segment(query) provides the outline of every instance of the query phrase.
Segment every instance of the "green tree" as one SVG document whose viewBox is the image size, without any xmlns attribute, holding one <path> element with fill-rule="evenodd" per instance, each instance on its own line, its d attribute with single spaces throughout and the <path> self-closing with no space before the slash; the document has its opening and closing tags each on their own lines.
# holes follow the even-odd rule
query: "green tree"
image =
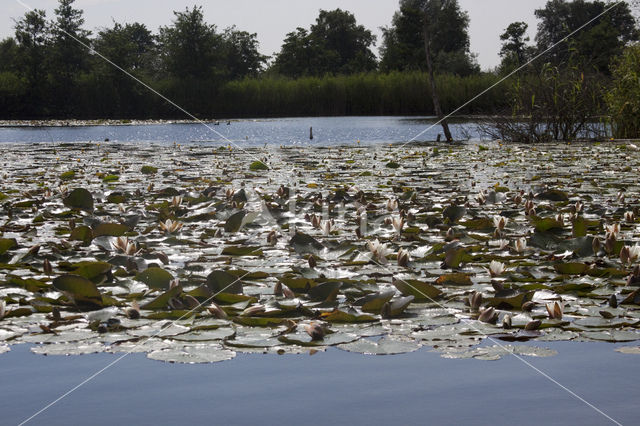
<svg viewBox="0 0 640 426">
<path fill-rule="evenodd" d="M 224 63 L 224 38 L 216 32 L 216 25 L 206 24 L 201 6 L 194 6 L 190 11 L 187 7 L 183 12 L 174 11 L 175 19 L 172 25 L 161 27 L 159 37 L 159 46 L 164 66 L 169 75 L 177 79 L 207 79 L 212 77 L 214 73 L 221 74 Z"/>
<path fill-rule="evenodd" d="M 35 113 L 39 110 L 42 110 L 42 103 L 45 97 L 47 70 L 45 62 L 49 33 L 47 25 L 45 11 L 41 10 L 35 10 L 25 13 L 23 18 L 16 22 L 15 29 L 15 35 L 18 45 L 16 57 L 16 66 L 24 78 L 28 88 L 26 102 L 27 103 L 26 110 Z"/>
<path fill-rule="evenodd" d="M 112 28 L 106 28 L 99 31 L 92 45 L 95 50 L 122 68 L 140 78 L 146 79 L 151 76 L 156 54 L 155 43 L 155 38 L 145 25 L 140 23 L 126 24 L 114 23 Z M 91 80 L 91 86 L 96 91 L 95 100 L 102 116 L 111 116 L 130 117 L 144 109 L 148 95 L 146 90 L 128 76 L 101 58 L 96 56 L 93 61 Z"/>
<path fill-rule="evenodd" d="M 528 28 L 528 24 L 524 22 L 514 22 L 507 27 L 505 31 L 500 37 L 502 44 L 500 54 L 502 61 L 500 68 L 501 72 L 505 73 L 509 72 L 527 62 L 530 58 L 532 49 L 526 43 L 530 40 L 526 33 Z"/>
<path fill-rule="evenodd" d="M 470 51 L 470 42 L 468 32 L 469 18 L 466 12 L 461 10 L 457 0 L 400 0 L 400 10 L 394 14 L 391 27 L 383 28 L 383 42 L 381 48 L 381 56 L 380 69 L 386 72 L 394 70 L 420 70 L 425 71 L 427 67 L 423 34 L 425 19 L 428 19 L 428 25 L 430 37 L 430 48 L 433 59 L 433 68 L 435 73 L 451 73 L 464 76 L 479 72 L 479 67 Z"/>
<path fill-rule="evenodd" d="M 17 71 L 17 63 L 19 56 L 19 48 L 16 41 L 13 37 L 8 37 L 1 41 L 0 42 L 0 72 L 12 72 Z"/>
<path fill-rule="evenodd" d="M 559 65 L 568 60 L 569 56 L 575 53 L 584 66 L 588 66 L 608 75 L 611 59 L 621 55 L 624 48 L 628 43 L 639 39 L 640 35 L 636 22 L 627 3 L 622 2 L 586 28 L 573 36 L 569 42 L 556 47 L 549 55 L 549 60 L 554 64 Z M 539 51 L 545 50 L 606 10 L 612 4 L 597 0 L 593 1 L 577 0 L 572 1 L 560 0 L 549 0 L 544 8 L 535 11 L 536 17 L 541 20 L 538 26 L 538 32 L 536 37 L 537 47 Z"/>
<path fill-rule="evenodd" d="M 238 31 L 235 26 L 225 29 L 223 36 L 226 47 L 225 58 L 226 56 L 226 68 L 231 79 L 240 79 L 246 77 L 255 77 L 262 71 L 268 57 L 259 53 L 259 44 L 256 33 L 249 33 L 245 31 Z"/>
<path fill-rule="evenodd" d="M 606 100 L 611 120 L 613 136 L 617 138 L 640 138 L 640 44 L 636 44 L 627 48 L 622 56 L 615 60 L 612 67 L 613 83 L 606 96 Z"/>
<path fill-rule="evenodd" d="M 56 18 L 51 27 L 51 42 L 50 69 L 54 88 L 53 98 L 56 104 L 56 108 L 66 114 L 74 113 L 74 98 L 77 94 L 76 84 L 81 72 L 87 70 L 89 63 L 89 54 L 86 48 L 81 43 L 88 45 L 91 32 L 81 28 L 84 24 L 83 11 L 73 7 L 74 0 L 59 0 L 59 6 L 54 10 Z"/>
<path fill-rule="evenodd" d="M 358 25 L 354 15 L 347 11 L 337 9 L 330 11 L 320 10 L 319 15 L 309 31 L 303 28 L 297 28 L 295 32 L 288 33 L 280 51 L 277 55 L 274 64 L 274 69 L 279 73 L 287 76 L 296 77 L 307 75 L 315 76 L 327 74 L 350 74 L 371 71 L 377 68 L 375 56 L 370 48 L 375 41 L 375 36 L 362 25 Z"/>
</svg>

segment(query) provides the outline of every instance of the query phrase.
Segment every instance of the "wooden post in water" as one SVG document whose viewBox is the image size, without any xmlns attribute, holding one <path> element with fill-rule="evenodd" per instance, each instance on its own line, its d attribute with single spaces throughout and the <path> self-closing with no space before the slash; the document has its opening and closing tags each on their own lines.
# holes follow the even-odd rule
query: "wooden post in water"
<svg viewBox="0 0 640 426">
<path fill-rule="evenodd" d="M 309 138 L 311 140 L 313 140 L 313 131 L 312 127 L 310 127 L 310 131 Z"/>
<path fill-rule="evenodd" d="M 447 121 L 444 118 L 438 96 L 434 75 L 431 55 L 430 42 L 430 35 L 428 10 L 426 7 L 424 11 L 423 34 L 425 48 L 427 67 L 431 86 L 432 98 L 436 115 L 441 123 L 447 141 L 451 142 L 453 139 L 449 129 Z"/>
</svg>

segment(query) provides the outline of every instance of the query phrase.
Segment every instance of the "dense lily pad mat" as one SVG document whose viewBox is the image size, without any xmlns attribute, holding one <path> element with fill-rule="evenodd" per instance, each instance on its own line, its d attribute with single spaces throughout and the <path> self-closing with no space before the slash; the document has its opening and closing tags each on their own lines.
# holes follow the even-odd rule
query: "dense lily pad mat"
<svg viewBox="0 0 640 426">
<path fill-rule="evenodd" d="M 328 346 L 369 354 L 397 354 L 430 345 L 447 357 L 494 359 L 510 351 L 506 342 L 566 340 L 624 342 L 639 341 L 640 269 L 634 270 L 638 260 L 638 185 L 635 174 L 640 167 L 640 155 L 632 145 L 597 144 L 492 146 L 480 151 L 476 145 L 380 147 L 231 149 L 227 147 L 138 144 L 7 144 L 2 160 L 0 250 L 0 337 L 2 352 L 19 342 L 37 343 L 32 352 L 47 354 L 75 354 L 99 352 L 147 352 L 152 359 L 190 363 L 229 360 L 238 352 L 281 353 L 324 350 Z M 487 352 L 473 349 L 488 337 L 506 346 Z M 522 355 L 553 355 L 535 347 Z M 249 167 L 259 161 L 267 168 Z"/>
</svg>

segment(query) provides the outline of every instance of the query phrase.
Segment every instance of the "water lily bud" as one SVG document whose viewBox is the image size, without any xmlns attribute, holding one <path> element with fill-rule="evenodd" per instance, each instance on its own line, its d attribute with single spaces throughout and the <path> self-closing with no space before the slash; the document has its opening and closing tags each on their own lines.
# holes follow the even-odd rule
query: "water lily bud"
<svg viewBox="0 0 640 426">
<path fill-rule="evenodd" d="M 315 257 L 313 255 L 309 255 L 308 259 L 308 263 L 310 268 L 314 268 L 317 266 L 317 262 Z"/>
<path fill-rule="evenodd" d="M 498 316 L 498 315 L 493 307 L 490 307 L 481 311 L 480 310 L 480 315 L 478 316 L 478 320 L 482 322 L 495 324 L 497 320 Z"/>
<path fill-rule="evenodd" d="M 227 319 L 228 316 L 225 311 L 220 308 L 216 303 L 212 302 L 207 308 L 208 311 L 215 317 L 219 319 Z"/>
<path fill-rule="evenodd" d="M 187 307 L 190 310 L 196 309 L 200 306 L 200 302 L 194 297 L 188 294 L 183 297 L 183 302 Z"/>
<path fill-rule="evenodd" d="M 60 321 L 62 318 L 60 312 L 59 307 L 55 306 L 57 307 L 53 307 L 51 314 L 51 318 L 52 317 L 54 321 Z M 1 317 L 2 317 L 1 313 L 0 316 Z"/>
<path fill-rule="evenodd" d="M 521 309 L 524 311 L 529 312 L 534 308 L 535 304 L 535 302 L 531 301 L 526 301 L 528 302 L 523 303 Z"/>
<path fill-rule="evenodd" d="M 470 306 L 473 311 L 477 311 L 480 307 L 482 303 L 483 299 L 482 293 L 477 292 L 473 292 L 469 297 L 469 302 Z"/>
<path fill-rule="evenodd" d="M 534 321 L 530 321 L 525 325 L 524 329 L 528 331 L 531 331 L 536 330 L 541 326 L 542 322 L 539 320 L 532 320 Z"/>
<path fill-rule="evenodd" d="M 625 221 L 628 223 L 634 223 L 635 221 L 635 216 L 633 211 L 629 211 L 625 213 Z"/>
<path fill-rule="evenodd" d="M 616 238 L 614 233 L 607 233 L 605 241 L 605 251 L 610 255 L 612 254 L 615 248 L 616 242 Z"/>
<path fill-rule="evenodd" d="M 602 317 L 606 319 L 610 319 L 614 318 L 614 316 L 611 312 L 602 310 L 603 311 L 599 311 L 599 313 Z"/>
<path fill-rule="evenodd" d="M 286 299 L 294 299 L 295 297 L 295 293 L 287 286 L 283 284 L 282 287 L 282 293 Z"/>
<path fill-rule="evenodd" d="M 323 339 L 325 335 L 325 331 L 323 327 L 319 324 L 317 323 L 310 323 L 310 324 L 304 326 L 306 332 L 311 336 L 312 340 L 321 340 Z"/>
<path fill-rule="evenodd" d="M 397 260 L 398 266 L 405 267 L 407 267 L 409 260 L 409 252 L 401 248 L 398 252 L 397 256 Z"/>
<path fill-rule="evenodd" d="M 1 299 L 0 302 L 0 319 L 4 317 L 6 314 L 6 303 L 4 299 Z"/>
<path fill-rule="evenodd" d="M 563 308 L 561 304 L 560 305 L 557 301 L 553 303 L 548 303 L 545 305 L 550 319 L 552 319 L 561 320 L 563 315 Z"/>
<path fill-rule="evenodd" d="M 629 247 L 627 246 L 623 246 L 620 252 L 620 254 L 619 256 L 622 264 L 625 265 L 629 263 L 630 258 L 630 254 Z"/>
<path fill-rule="evenodd" d="M 48 259 L 45 259 L 43 262 L 43 270 L 46 275 L 50 276 L 52 273 L 52 266 Z"/>
<path fill-rule="evenodd" d="M 264 313 L 266 308 L 262 305 L 256 305 L 247 308 L 239 315 L 242 316 L 251 316 Z"/>
<path fill-rule="evenodd" d="M 272 231 L 268 233 L 267 238 L 267 243 L 272 246 L 276 245 L 277 241 L 277 235 L 276 231 L 272 230 Z"/>
<path fill-rule="evenodd" d="M 615 294 L 612 294 L 609 299 L 609 306 L 612 308 L 616 308 L 618 307 L 618 303 L 617 298 Z"/>
<path fill-rule="evenodd" d="M 596 237 L 595 237 L 592 242 L 592 249 L 595 256 L 597 256 L 600 250 L 601 246 L 600 240 Z"/>
<path fill-rule="evenodd" d="M 506 314 L 503 319 L 502 324 L 502 325 L 504 329 L 511 329 L 512 327 L 512 317 L 508 314 Z"/>
<path fill-rule="evenodd" d="M 449 228 L 446 233 L 445 238 L 446 241 L 450 241 L 454 240 L 455 236 L 453 228 Z"/>
</svg>

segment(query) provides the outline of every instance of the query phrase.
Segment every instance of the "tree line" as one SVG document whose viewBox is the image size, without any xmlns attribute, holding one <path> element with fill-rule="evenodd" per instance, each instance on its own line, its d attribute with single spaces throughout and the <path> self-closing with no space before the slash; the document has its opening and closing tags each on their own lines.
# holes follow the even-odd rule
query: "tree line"
<svg viewBox="0 0 640 426">
<path fill-rule="evenodd" d="M 432 90 L 426 77 L 430 61 L 447 112 L 521 65 L 605 10 L 610 4 L 597 0 L 551 0 L 536 13 L 539 23 L 533 44 L 527 37 L 527 23 L 513 22 L 502 34 L 501 64 L 497 69 L 482 72 L 470 48 L 469 17 L 456 0 L 401 0 L 389 27 L 383 28 L 378 57 L 374 51 L 376 36 L 357 22 L 353 14 L 344 10 L 320 10 L 315 23 L 308 28 L 297 28 L 287 34 L 279 51 L 271 57 L 260 54 L 257 34 L 231 27 L 221 30 L 205 21 L 202 6 L 174 12 L 174 20 L 154 33 L 141 23 L 118 23 L 92 32 L 84 28 L 83 12 L 74 6 L 74 0 L 61 0 L 50 19 L 43 10 L 30 11 L 15 21 L 15 35 L 0 41 L 0 118 L 182 118 L 181 113 L 103 59 L 100 54 L 200 117 L 243 116 L 378 114 L 433 114 Z M 528 67 L 517 82 L 520 86 L 531 83 L 550 66 L 564 76 L 576 69 L 606 85 L 617 77 L 611 66 L 640 35 L 629 6 L 625 2 Z M 494 90 L 486 99 L 462 112 L 470 113 L 514 112 L 515 98 L 529 92 L 516 93 L 512 84 Z M 425 51 L 425 30 L 428 37 L 429 62 Z M 605 103 L 605 91 L 598 94 L 598 102 Z M 532 112 L 525 109 L 515 111 L 523 115 Z"/>
</svg>

